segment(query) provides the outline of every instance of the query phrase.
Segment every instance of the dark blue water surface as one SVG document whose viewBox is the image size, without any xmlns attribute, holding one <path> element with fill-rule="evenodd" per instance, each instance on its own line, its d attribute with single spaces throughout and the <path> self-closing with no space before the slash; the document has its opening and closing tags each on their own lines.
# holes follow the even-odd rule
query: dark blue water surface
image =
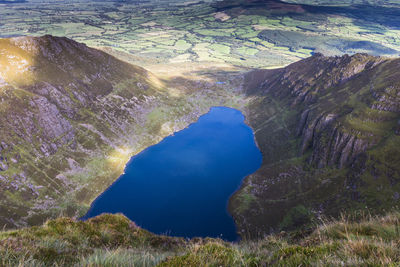
<svg viewBox="0 0 400 267">
<path fill-rule="evenodd" d="M 122 213 L 142 227 L 154 233 L 188 237 L 219 237 L 232 241 L 237 239 L 236 229 L 232 218 L 227 211 L 227 203 L 229 198 L 239 186 L 244 177 L 256 171 L 261 166 L 262 156 L 254 141 L 253 131 L 244 122 L 244 117 L 240 111 L 224 107 L 214 107 L 205 115 L 201 116 L 197 122 L 192 124 L 187 128 L 166 138 L 158 144 L 150 147 L 132 158 L 126 167 L 125 172 L 119 179 L 94 201 L 91 208 L 83 219 L 93 217 L 103 213 Z"/>
</svg>

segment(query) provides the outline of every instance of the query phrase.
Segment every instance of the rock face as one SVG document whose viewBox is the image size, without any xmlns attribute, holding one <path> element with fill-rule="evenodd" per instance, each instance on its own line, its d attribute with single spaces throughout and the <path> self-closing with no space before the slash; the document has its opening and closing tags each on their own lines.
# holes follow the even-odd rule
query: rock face
<svg viewBox="0 0 400 267">
<path fill-rule="evenodd" d="M 235 194 L 230 203 L 230 208 L 242 232 L 253 236 L 295 226 L 294 212 L 306 208 L 307 217 L 313 218 L 323 215 L 336 216 L 343 211 L 350 212 L 361 209 L 368 209 L 372 212 L 377 212 L 394 207 L 399 204 L 397 196 L 400 189 L 400 140 L 398 135 L 400 114 L 399 110 L 400 78 L 399 68 L 400 60 L 392 60 L 360 54 L 338 57 L 327 57 L 317 54 L 309 58 L 277 70 L 259 70 L 249 73 L 246 78 L 247 94 L 253 99 L 247 111 L 249 124 L 255 129 L 256 139 L 264 155 L 264 162 L 261 169 L 247 178 L 241 189 Z M 248 234 L 246 229 L 251 229 Z"/>
<path fill-rule="evenodd" d="M 146 115 L 145 111 L 139 114 L 134 111 L 140 109 L 150 111 L 151 107 L 160 102 L 162 97 L 149 80 L 150 74 L 143 69 L 122 62 L 104 53 L 68 39 L 46 36 L 38 38 L 23 37 L 0 40 L 0 196 L 0 226 L 15 227 L 38 223 L 61 212 L 71 215 L 79 215 L 80 205 L 86 205 L 104 185 L 110 183 L 112 174 L 117 175 L 119 168 L 95 163 L 108 159 L 108 154 L 120 146 L 119 140 L 132 133 L 133 129 L 120 129 L 128 124 L 135 125 L 134 121 Z M 139 88 L 138 83 L 145 84 L 153 96 L 149 97 L 143 88 Z M 81 126 L 84 121 L 98 132 Z M 96 177 L 87 176 L 90 172 L 97 173 Z M 126 105 L 123 110 L 119 105 Z M 99 183 L 98 189 L 93 185 Z M 126 120 L 126 116 L 132 117 Z"/>
<path fill-rule="evenodd" d="M 311 151 L 308 162 L 312 165 L 318 168 L 323 168 L 328 166 L 333 167 L 342 168 L 354 161 L 354 160 L 358 155 L 366 150 L 371 144 L 366 140 L 357 138 L 356 134 L 348 133 L 342 129 L 340 123 L 335 120 L 336 114 L 327 114 L 318 116 L 314 120 L 310 121 L 306 120 L 303 126 L 301 121 L 299 125 L 299 135 L 301 138 L 301 154 Z"/>
</svg>

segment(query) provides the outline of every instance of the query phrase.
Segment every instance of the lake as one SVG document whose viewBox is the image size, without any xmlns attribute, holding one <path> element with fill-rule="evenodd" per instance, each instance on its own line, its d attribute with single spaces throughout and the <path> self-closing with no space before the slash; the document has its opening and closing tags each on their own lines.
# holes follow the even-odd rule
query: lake
<svg viewBox="0 0 400 267">
<path fill-rule="evenodd" d="M 231 242 L 238 239 L 234 222 L 232 218 L 227 211 L 228 198 L 238 189 L 244 177 L 254 172 L 261 166 L 262 156 L 254 141 L 254 135 L 250 127 L 245 124 L 243 114 L 239 111 L 231 108 L 221 107 L 213 107 L 208 113 L 200 117 L 197 122 L 190 125 L 186 128 L 164 139 L 159 143 L 148 148 L 132 158 L 127 165 L 123 175 L 93 202 L 90 209 L 83 219 L 93 217 L 103 213 L 122 213 L 143 228 L 155 233 L 186 237 L 220 237 Z"/>
</svg>

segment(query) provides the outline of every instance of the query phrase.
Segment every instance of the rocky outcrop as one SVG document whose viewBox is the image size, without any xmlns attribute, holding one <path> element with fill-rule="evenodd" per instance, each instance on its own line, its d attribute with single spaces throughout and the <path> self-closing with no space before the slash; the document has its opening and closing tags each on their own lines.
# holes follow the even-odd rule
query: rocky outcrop
<svg viewBox="0 0 400 267">
<path fill-rule="evenodd" d="M 382 111 L 388 111 L 393 112 L 400 113 L 400 89 L 399 87 L 391 86 L 392 87 L 385 88 L 382 92 L 378 93 L 371 89 L 372 94 L 376 100 L 376 102 L 371 105 L 371 108 L 374 109 Z"/>
<path fill-rule="evenodd" d="M 47 138 L 46 142 L 42 142 L 41 150 L 46 157 L 49 156 L 57 151 L 59 147 L 61 147 L 70 143 L 72 146 L 74 141 L 75 136 L 73 128 L 69 121 L 62 116 L 56 105 L 52 104 L 48 102 L 47 98 L 43 97 L 38 97 L 33 99 L 32 105 L 36 107 L 38 111 L 35 117 L 30 120 L 32 121 L 36 120 L 38 124 L 42 131 L 46 132 L 45 138 Z"/>
<path fill-rule="evenodd" d="M 354 135 L 341 131 L 339 127 L 332 128 L 324 127 L 313 139 L 311 148 L 312 152 L 309 162 L 315 165 L 319 168 L 322 168 L 328 166 L 332 166 L 342 168 L 351 164 L 359 154 L 365 151 L 368 147 L 368 143 L 361 139 L 359 139 Z"/>
<path fill-rule="evenodd" d="M 320 115 L 313 118 L 310 114 L 310 110 L 307 110 L 302 113 L 298 128 L 297 133 L 301 138 L 301 155 L 311 150 L 311 154 L 309 157 L 309 163 L 319 168 L 323 168 L 328 166 L 342 168 L 351 164 L 358 155 L 366 151 L 372 144 L 365 140 L 357 137 L 357 133 L 349 133 L 337 121 L 337 114 L 332 114 Z"/>
</svg>

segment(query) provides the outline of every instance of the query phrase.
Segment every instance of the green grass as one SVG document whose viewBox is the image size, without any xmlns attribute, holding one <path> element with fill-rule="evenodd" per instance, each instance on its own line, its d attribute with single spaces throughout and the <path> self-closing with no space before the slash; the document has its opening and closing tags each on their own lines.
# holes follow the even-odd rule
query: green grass
<svg viewBox="0 0 400 267">
<path fill-rule="evenodd" d="M 226 45 L 218 44 L 213 44 L 209 45 L 209 48 L 216 52 L 220 54 L 229 54 L 230 52 L 230 47 Z"/>
<path fill-rule="evenodd" d="M 154 266 L 158 264 L 167 258 L 172 253 L 164 252 L 152 251 L 129 249 L 123 249 L 109 250 L 99 249 L 94 251 L 94 253 L 86 257 L 84 255 L 79 261 L 79 266 L 103 266 L 107 267 L 130 266 Z"/>
<path fill-rule="evenodd" d="M 79 222 L 66 218 L 49 221 L 42 226 L 23 229 L 14 231 L 0 232 L 0 266 L 11 266 L 161 266 L 165 267 L 180 266 L 293 266 L 398 266 L 400 262 L 400 249 L 397 245 L 400 241 L 400 213 L 392 213 L 385 216 L 375 217 L 365 215 L 358 222 L 352 218 L 343 216 L 340 220 L 331 221 L 321 220 L 313 230 L 304 232 L 285 232 L 269 235 L 259 240 L 234 243 L 225 242 L 219 239 L 205 238 L 197 238 L 190 240 L 164 236 L 157 236 L 139 228 L 122 215 L 102 215 L 85 222 Z"/>
<path fill-rule="evenodd" d="M 181 50 L 186 51 L 188 49 L 192 47 L 192 45 L 184 40 L 179 40 L 175 43 L 175 47 L 177 50 Z"/>
<path fill-rule="evenodd" d="M 259 51 L 259 50 L 253 48 L 245 47 L 241 47 L 237 49 L 236 49 L 238 53 L 239 53 L 245 56 L 252 56 L 256 55 Z"/>
<path fill-rule="evenodd" d="M 129 254 L 126 250 L 135 249 L 133 253 L 129 253 L 130 261 L 139 259 L 141 262 L 157 261 L 165 251 L 173 251 L 179 248 L 184 243 L 184 239 L 154 235 L 138 227 L 132 222 L 122 215 L 102 215 L 85 222 L 77 221 L 67 218 L 60 218 L 55 220 L 49 221 L 42 226 L 13 231 L 4 232 L 0 234 L 0 265 L 4 264 L 9 265 L 15 264 L 23 260 L 34 260 L 39 261 L 44 264 L 75 264 L 79 261 L 88 262 L 103 262 L 105 267 L 113 262 L 117 262 L 117 254 L 125 255 Z M 157 250 L 160 256 L 156 257 L 148 253 L 153 250 Z M 99 253 L 98 249 L 102 249 L 103 253 Z M 124 248 L 125 250 L 117 251 L 120 248 Z"/>
</svg>

